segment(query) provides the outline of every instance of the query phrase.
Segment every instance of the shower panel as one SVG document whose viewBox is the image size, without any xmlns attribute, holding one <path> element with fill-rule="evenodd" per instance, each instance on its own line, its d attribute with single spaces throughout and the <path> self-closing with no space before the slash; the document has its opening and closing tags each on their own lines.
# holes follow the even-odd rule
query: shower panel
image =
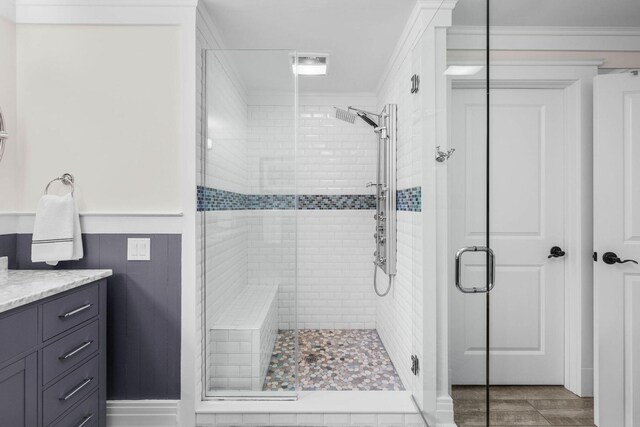
<svg viewBox="0 0 640 427">
<path fill-rule="evenodd" d="M 376 223 L 374 237 L 376 244 L 374 255 L 374 276 L 373 280 L 374 290 L 378 296 L 386 296 L 390 291 L 393 279 L 397 270 L 397 236 L 396 203 L 397 182 L 396 173 L 397 125 L 397 104 L 387 104 L 380 114 L 373 113 L 353 107 L 344 110 L 337 108 L 335 110 L 336 118 L 351 123 L 355 122 L 356 117 L 359 117 L 373 128 L 378 137 L 377 142 L 377 149 L 376 182 L 368 182 L 367 187 L 376 186 L 376 212 L 374 216 Z M 377 287 L 377 273 L 379 267 L 388 277 L 388 286 L 384 292 L 380 292 Z M 379 120 L 377 124 L 370 116 L 375 116 Z"/>
<path fill-rule="evenodd" d="M 393 277 L 397 270 L 397 232 L 396 209 L 396 148 L 397 144 L 396 131 L 396 119 L 397 106 L 393 104 L 388 104 L 380 115 L 381 123 L 375 130 L 378 136 L 377 176 L 376 189 L 376 213 L 374 217 L 376 221 L 376 230 L 374 237 L 376 244 L 376 250 L 374 254 L 374 264 L 389 276 L 389 288 Z"/>
</svg>

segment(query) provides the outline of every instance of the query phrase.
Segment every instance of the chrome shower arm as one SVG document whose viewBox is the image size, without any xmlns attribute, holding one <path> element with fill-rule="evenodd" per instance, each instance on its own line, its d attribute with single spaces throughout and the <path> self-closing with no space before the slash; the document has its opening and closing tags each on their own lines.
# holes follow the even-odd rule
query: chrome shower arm
<svg viewBox="0 0 640 427">
<path fill-rule="evenodd" d="M 374 116 L 380 119 L 382 116 L 382 114 L 379 114 L 356 108 L 351 106 L 348 106 L 348 110 L 353 111 L 359 112 L 367 115 Z"/>
</svg>

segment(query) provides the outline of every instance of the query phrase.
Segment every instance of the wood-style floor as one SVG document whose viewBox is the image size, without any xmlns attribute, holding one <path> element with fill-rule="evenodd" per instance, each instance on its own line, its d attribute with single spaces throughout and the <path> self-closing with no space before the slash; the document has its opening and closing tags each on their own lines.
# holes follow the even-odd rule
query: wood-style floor
<svg viewBox="0 0 640 427">
<path fill-rule="evenodd" d="M 560 386 L 491 386 L 491 412 L 490 416 L 491 426 L 594 426 L 593 398 L 581 398 Z M 452 392 L 454 403 L 455 421 L 459 427 L 478 426 L 485 426 L 485 402 L 484 388 L 480 386 L 453 386 Z"/>
</svg>

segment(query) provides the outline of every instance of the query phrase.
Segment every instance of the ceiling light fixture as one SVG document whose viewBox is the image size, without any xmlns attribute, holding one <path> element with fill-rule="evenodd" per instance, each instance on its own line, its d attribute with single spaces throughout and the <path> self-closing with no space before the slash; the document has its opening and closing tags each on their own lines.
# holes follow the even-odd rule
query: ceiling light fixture
<svg viewBox="0 0 640 427">
<path fill-rule="evenodd" d="M 476 66 L 478 65 L 470 66 L 460 66 L 452 65 L 447 68 L 444 74 L 450 76 L 467 76 L 474 75 L 480 72 L 485 66 Z"/>
<path fill-rule="evenodd" d="M 328 67 L 328 56 L 320 54 L 304 54 L 297 56 L 297 61 L 296 60 L 296 56 L 292 57 L 292 69 L 294 74 L 313 76 L 322 76 L 327 75 Z"/>
</svg>

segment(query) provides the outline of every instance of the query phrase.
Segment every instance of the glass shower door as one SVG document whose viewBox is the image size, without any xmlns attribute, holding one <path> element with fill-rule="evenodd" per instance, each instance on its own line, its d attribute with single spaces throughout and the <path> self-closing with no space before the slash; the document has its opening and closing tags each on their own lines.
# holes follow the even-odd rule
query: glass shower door
<svg viewBox="0 0 640 427">
<path fill-rule="evenodd" d="M 211 50 L 205 52 L 203 73 L 204 87 L 201 158 L 201 180 L 198 189 L 198 209 L 201 213 L 202 247 L 202 348 L 203 396 L 210 399 L 279 397 L 296 398 L 298 348 L 296 312 L 296 238 L 297 234 L 295 162 L 296 150 L 297 80 L 292 68 L 296 53 L 288 50 Z"/>
<path fill-rule="evenodd" d="M 460 0 L 453 10 L 444 3 L 429 17 L 430 23 L 413 49 L 413 71 L 421 80 L 419 91 L 413 95 L 415 105 L 413 135 L 421 151 L 419 164 L 422 187 L 422 213 L 415 228 L 414 249 L 419 255 L 418 276 L 414 278 L 415 312 L 414 347 L 419 353 L 420 369 L 415 381 L 414 396 L 429 425 L 453 423 L 460 425 L 489 425 L 489 304 L 494 282 L 494 257 L 491 249 L 489 215 L 490 182 L 488 36 L 488 1 Z M 474 18 L 472 31 L 475 43 L 472 51 L 458 47 L 459 33 L 450 25 L 470 25 L 463 20 L 470 15 Z"/>
</svg>

